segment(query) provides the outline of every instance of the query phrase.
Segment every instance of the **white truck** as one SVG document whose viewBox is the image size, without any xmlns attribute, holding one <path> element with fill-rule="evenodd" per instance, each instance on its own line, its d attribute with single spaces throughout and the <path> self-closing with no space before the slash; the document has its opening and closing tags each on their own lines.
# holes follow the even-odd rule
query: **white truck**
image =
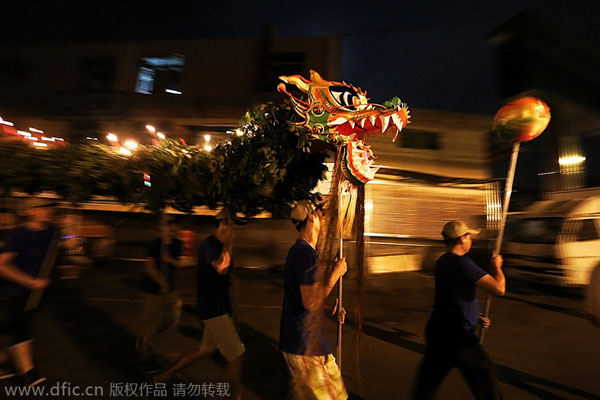
<svg viewBox="0 0 600 400">
<path fill-rule="evenodd" d="M 533 203 L 527 211 L 514 216 L 507 226 L 504 244 L 502 248 L 507 274 L 519 276 L 533 281 L 569 287 L 582 287 L 588 284 L 592 270 L 600 264 L 600 194 L 591 195 L 585 191 L 582 195 L 556 195 L 550 199 Z"/>
</svg>

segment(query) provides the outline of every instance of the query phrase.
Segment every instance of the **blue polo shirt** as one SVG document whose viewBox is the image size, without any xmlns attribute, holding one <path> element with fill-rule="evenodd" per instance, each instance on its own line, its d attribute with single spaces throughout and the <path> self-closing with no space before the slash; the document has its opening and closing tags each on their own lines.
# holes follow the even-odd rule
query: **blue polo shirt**
<svg viewBox="0 0 600 400">
<path fill-rule="evenodd" d="M 465 255 L 461 256 L 451 253 L 445 253 L 437 261 L 435 267 L 435 296 L 434 307 L 429 324 L 429 328 L 438 333 L 447 335 L 451 337 L 454 332 L 460 336 L 460 332 L 473 332 L 479 321 L 479 307 L 476 296 L 476 282 L 488 273 L 475 264 L 471 258 Z"/>
<path fill-rule="evenodd" d="M 284 294 L 281 320 L 280 325 L 280 336 L 279 347 L 282 352 L 300 355 L 326 355 L 332 352 L 325 332 L 321 326 L 317 327 L 316 335 L 317 347 L 311 354 L 308 350 L 309 332 L 305 323 L 310 313 L 304 308 L 300 289 L 300 285 L 311 285 L 315 283 L 317 278 L 318 254 L 304 239 L 298 239 L 289 251 L 286 260 L 284 272 Z"/>
</svg>

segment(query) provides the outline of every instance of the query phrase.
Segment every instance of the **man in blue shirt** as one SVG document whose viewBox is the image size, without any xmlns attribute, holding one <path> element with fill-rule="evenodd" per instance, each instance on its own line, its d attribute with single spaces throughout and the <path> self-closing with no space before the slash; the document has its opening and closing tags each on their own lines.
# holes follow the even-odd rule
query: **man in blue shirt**
<svg viewBox="0 0 600 400">
<path fill-rule="evenodd" d="M 321 276 L 316 248 L 322 215 L 320 211 L 312 201 L 304 200 L 297 203 L 291 213 L 292 221 L 299 232 L 299 237 L 287 254 L 284 273 L 284 295 L 280 331 L 280 348 L 292 377 L 293 391 L 295 399 L 320 399 L 345 400 L 348 396 L 338 367 L 332 354 L 324 329 L 319 323 L 318 313 L 322 312 L 323 303 L 338 280 L 347 270 L 345 257 L 336 262 L 331 273 Z M 340 323 L 346 313 L 342 310 Z"/>
<path fill-rule="evenodd" d="M 228 374 L 231 380 L 231 399 L 237 399 L 241 397 L 241 377 L 243 357 L 245 348 L 234 325 L 229 294 L 230 276 L 233 269 L 233 263 L 230 255 L 238 225 L 243 223 L 225 211 L 221 211 L 216 217 L 216 229 L 214 234 L 209 236 L 200 244 L 198 252 L 197 275 L 197 296 L 196 307 L 197 317 L 203 321 L 204 327 L 204 333 L 200 346 L 185 355 L 171 367 L 153 378 L 154 382 L 167 382 L 171 380 L 175 373 L 196 361 L 218 350 L 228 362 Z"/>
<path fill-rule="evenodd" d="M 32 301 L 32 293 L 43 290 L 50 282 L 48 278 L 40 275 L 42 267 L 51 246 L 58 246 L 58 230 L 51 222 L 54 209 L 55 201 L 32 197 L 23 200 L 22 211 L 25 220 L 25 224 L 12 230 L 4 246 L 0 251 L 0 338 L 8 341 L 0 346 L 8 345 L 8 352 L 21 381 L 24 385 L 33 386 L 46 380 L 34 366 L 33 357 L 33 329 L 35 310 L 37 301 Z"/>
<path fill-rule="evenodd" d="M 166 232 L 162 232 L 163 227 L 161 226 L 161 237 L 155 238 L 148 247 L 148 254 L 144 266 L 144 273 L 145 287 L 140 314 L 141 323 L 139 335 L 135 345 L 141 359 L 149 364 L 146 372 L 150 373 L 156 368 L 152 346 L 153 339 L 159 332 L 176 326 L 180 317 L 182 303 L 178 296 L 175 286 L 175 269 L 181 266 L 180 258 L 182 254 L 183 247 L 182 242 L 178 237 L 180 230 L 177 218 L 172 218 L 167 221 Z"/>
<path fill-rule="evenodd" d="M 502 269 L 502 258 L 499 254 L 492 257 L 492 271 L 490 275 L 475 264 L 466 254 L 470 251 L 472 244 L 472 235 L 479 234 L 479 230 L 469 228 L 464 222 L 455 220 L 447 223 L 442 232 L 447 251 L 437 260 L 435 267 L 435 293 L 434 308 L 426 327 L 427 350 L 418 372 L 414 397 L 418 399 L 431 399 L 444 378 L 453 367 L 458 367 L 467 381 L 476 399 L 501 399 L 502 396 L 492 370 L 492 362 L 480 345 L 475 333 L 476 325 L 481 322 L 485 330 L 490 324 L 489 319 L 480 316 L 476 295 L 476 286 L 501 297 L 505 292 L 505 279 Z"/>
</svg>

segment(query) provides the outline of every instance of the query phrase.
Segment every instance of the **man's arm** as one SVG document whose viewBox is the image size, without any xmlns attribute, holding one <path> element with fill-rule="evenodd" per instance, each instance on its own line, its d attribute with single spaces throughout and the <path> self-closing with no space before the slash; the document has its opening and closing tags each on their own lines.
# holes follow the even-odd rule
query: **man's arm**
<svg viewBox="0 0 600 400">
<path fill-rule="evenodd" d="M 503 296 L 505 293 L 505 277 L 502 268 L 503 260 L 501 254 L 496 256 L 492 257 L 491 263 L 492 269 L 491 273 L 485 275 L 476 282 L 476 285 L 493 294 L 499 296 Z"/>
<path fill-rule="evenodd" d="M 219 274 L 224 275 L 226 274 L 231 262 L 230 256 L 225 246 L 224 246 L 222 251 L 219 257 L 212 261 L 211 264 Z"/>
<path fill-rule="evenodd" d="M 335 285 L 339 278 L 345 274 L 347 270 L 347 266 L 345 257 L 337 261 L 331 274 L 325 284 L 317 282 L 311 285 L 300 285 L 302 301 L 304 308 L 310 312 L 317 310 L 323 303 Z"/>
<path fill-rule="evenodd" d="M 4 253 L 0 253 L 0 277 L 16 283 L 31 290 L 44 288 L 49 285 L 49 280 L 44 278 L 37 278 L 22 271 L 13 264 L 13 261 L 18 253 L 6 252 Z"/>
</svg>

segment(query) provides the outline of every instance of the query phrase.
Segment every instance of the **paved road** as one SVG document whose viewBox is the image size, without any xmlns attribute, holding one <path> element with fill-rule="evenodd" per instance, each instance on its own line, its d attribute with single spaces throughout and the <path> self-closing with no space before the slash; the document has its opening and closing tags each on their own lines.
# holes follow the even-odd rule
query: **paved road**
<svg viewBox="0 0 600 400">
<path fill-rule="evenodd" d="M 47 389 L 66 381 L 69 387 L 95 385 L 103 388 L 104 398 L 141 398 L 121 391 L 125 382 L 140 385 L 148 381 L 139 370 L 133 349 L 142 283 L 141 263 L 130 262 L 106 262 L 84 270 L 79 279 L 56 280 L 48 292 L 40 312 L 37 341 L 38 365 L 48 377 Z M 592 326 L 581 311 L 582 299 L 577 295 L 559 293 L 510 281 L 507 296 L 494 300 L 492 307 L 492 328 L 487 335 L 485 346 L 498 366 L 498 373 L 506 399 L 600 399 L 600 331 Z M 353 319 L 356 295 L 354 282 L 348 278 L 345 283 L 345 294 L 350 320 L 344 329 L 343 376 L 353 399 L 408 399 L 415 372 L 424 350 L 423 328 L 432 304 L 433 278 L 421 272 L 374 275 L 367 280 L 363 308 L 364 321 L 360 352 L 360 375 L 354 364 L 355 353 Z M 282 295 L 282 273 L 276 270 L 239 269 L 239 286 L 234 291 L 235 312 L 246 350 L 243 380 L 245 399 L 286 399 L 288 393 L 286 368 L 277 348 Z M 157 349 L 161 362 L 166 365 L 197 344 L 203 330 L 192 313 L 194 298 L 194 270 L 188 269 L 179 272 L 178 281 L 185 307 L 178 330 L 159 336 Z M 199 390 L 202 383 L 224 383 L 222 358 L 215 357 L 190 367 L 177 377 L 181 396 L 187 390 Z M 443 383 L 438 399 L 467 399 L 472 398 L 460 376 L 455 370 Z M 327 319 L 330 340 L 335 343 L 335 323 Z M 1 390 L 14 383 L 3 380 Z M 171 391 L 171 398 L 181 398 Z M 60 398 L 68 398 L 64 391 Z"/>
</svg>

